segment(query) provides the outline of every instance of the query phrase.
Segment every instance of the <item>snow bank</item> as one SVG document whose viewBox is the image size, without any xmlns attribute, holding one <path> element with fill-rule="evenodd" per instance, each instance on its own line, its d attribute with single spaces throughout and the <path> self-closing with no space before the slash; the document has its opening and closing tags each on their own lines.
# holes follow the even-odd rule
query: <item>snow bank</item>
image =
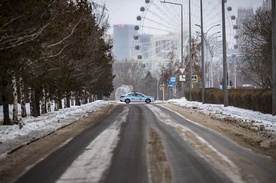
<svg viewBox="0 0 276 183">
<path fill-rule="evenodd" d="M 237 120 L 244 123 L 250 123 L 258 129 L 260 129 L 261 126 L 265 128 L 265 130 L 270 131 L 276 134 L 276 116 L 274 116 L 270 114 L 264 114 L 260 112 L 234 107 L 232 106 L 224 107 L 224 105 L 218 104 L 203 104 L 200 102 L 191 101 L 191 102 L 186 100 L 186 98 L 183 98 L 179 99 L 172 99 L 167 102 L 172 103 L 179 106 L 184 106 L 188 108 L 192 108 L 201 112 L 202 113 L 213 116 L 218 119 Z"/>
<path fill-rule="evenodd" d="M 97 100 L 97 101 L 87 104 L 80 106 L 73 106 L 70 108 L 65 108 L 58 111 L 51 112 L 43 115 L 36 118 L 30 116 L 22 119 L 23 126 L 20 130 L 19 125 L 15 125 L 7 126 L 0 125 L 0 155 L 8 152 L 29 142 L 42 137 L 74 122 L 81 118 L 85 117 L 90 113 L 110 104 L 110 102 L 106 101 Z"/>
</svg>

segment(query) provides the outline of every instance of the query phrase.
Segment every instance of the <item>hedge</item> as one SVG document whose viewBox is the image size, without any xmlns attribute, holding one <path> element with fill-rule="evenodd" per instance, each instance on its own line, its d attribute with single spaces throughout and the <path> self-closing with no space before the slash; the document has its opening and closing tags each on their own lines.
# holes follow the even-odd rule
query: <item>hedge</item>
<svg viewBox="0 0 276 183">
<path fill-rule="evenodd" d="M 233 106 L 241 108 L 248 109 L 261 112 L 264 113 L 272 114 L 272 90 L 270 89 L 250 89 L 247 88 L 243 89 L 229 89 L 228 92 L 228 96 L 229 106 Z M 206 88 L 205 91 L 204 100 L 205 98 L 205 103 L 216 104 L 223 104 L 224 98 L 224 94 L 223 90 L 215 88 Z M 202 89 L 200 88 L 195 88 L 191 90 L 191 93 L 192 101 L 197 101 L 202 102 Z M 186 90 L 185 92 L 185 96 L 189 96 L 190 94 L 190 90 Z M 189 97 L 185 97 L 188 99 L 189 101 Z"/>
</svg>

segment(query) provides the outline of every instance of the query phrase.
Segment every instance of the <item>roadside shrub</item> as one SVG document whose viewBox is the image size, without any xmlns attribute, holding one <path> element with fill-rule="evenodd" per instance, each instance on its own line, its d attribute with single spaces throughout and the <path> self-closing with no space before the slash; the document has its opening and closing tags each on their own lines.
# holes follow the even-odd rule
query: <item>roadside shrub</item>
<svg viewBox="0 0 276 183">
<path fill-rule="evenodd" d="M 228 97 L 229 105 L 241 108 L 248 109 L 256 111 L 259 111 L 263 113 L 267 113 L 271 114 L 272 112 L 272 90 L 270 89 L 256 89 L 241 88 L 237 89 L 229 89 L 228 92 Z M 224 98 L 224 91 L 216 88 L 206 88 L 205 91 L 205 103 L 219 104 L 223 104 Z M 201 93 L 201 88 L 196 88 L 191 91 L 193 101 L 197 101 L 202 102 Z M 189 96 L 189 90 L 187 90 L 185 94 Z M 188 100 L 190 98 L 188 97 L 187 97 Z"/>
<path fill-rule="evenodd" d="M 205 103 L 221 104 L 223 103 L 223 90 L 222 90 L 215 88 L 207 88 L 205 91 Z"/>
</svg>

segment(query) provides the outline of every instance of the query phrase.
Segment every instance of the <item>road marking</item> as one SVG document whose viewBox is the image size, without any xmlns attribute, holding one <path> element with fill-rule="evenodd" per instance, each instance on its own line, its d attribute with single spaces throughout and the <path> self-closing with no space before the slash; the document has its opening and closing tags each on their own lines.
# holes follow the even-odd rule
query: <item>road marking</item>
<svg viewBox="0 0 276 183">
<path fill-rule="evenodd" d="M 72 164 L 65 172 L 56 183 L 88 183 L 99 182 L 104 172 L 108 168 L 111 163 L 111 160 L 113 155 L 112 153 L 116 146 L 119 140 L 118 134 L 119 136 L 121 126 L 123 122 L 126 122 L 127 115 L 129 111 L 127 107 L 123 112 L 119 114 L 120 120 L 116 120 L 106 129 L 99 135 L 87 146 L 85 150 Z"/>
<path fill-rule="evenodd" d="M 223 172 L 234 182 L 243 182 L 237 166 L 230 160 L 216 149 L 213 146 L 190 129 L 178 123 L 171 119 L 170 115 L 164 113 L 160 108 L 150 105 L 151 106 L 146 106 L 151 110 L 152 110 L 158 119 L 162 122 L 170 126 L 174 127 L 184 140 L 189 143 L 198 154 L 200 156 L 206 160 L 209 164 L 215 167 Z M 181 116 L 183 115 L 181 115 L 175 112 L 177 114 Z"/>
</svg>

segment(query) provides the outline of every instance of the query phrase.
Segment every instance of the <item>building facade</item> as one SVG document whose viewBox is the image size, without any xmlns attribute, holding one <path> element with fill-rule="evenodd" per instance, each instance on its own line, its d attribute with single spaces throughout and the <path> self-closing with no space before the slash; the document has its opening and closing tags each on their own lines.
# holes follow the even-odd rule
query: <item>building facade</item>
<svg viewBox="0 0 276 183">
<path fill-rule="evenodd" d="M 241 31 L 243 27 L 243 21 L 244 21 L 253 17 L 254 15 L 254 13 L 253 8 L 240 8 L 239 7 L 236 21 L 237 27 L 237 34 L 238 36 L 237 43 L 239 46 L 239 50 L 240 48 L 240 42 L 242 42 L 241 37 Z"/>
<path fill-rule="evenodd" d="M 135 52 L 135 43 L 134 36 L 137 36 L 139 31 L 135 30 L 135 25 L 122 24 L 118 24 L 113 26 L 114 30 L 113 35 L 113 48 L 114 58 L 117 59 L 124 59 L 133 58 L 137 55 Z"/>
<path fill-rule="evenodd" d="M 272 8 L 272 1 L 270 0 L 263 0 L 262 7 L 263 10 L 270 11 Z"/>
</svg>

